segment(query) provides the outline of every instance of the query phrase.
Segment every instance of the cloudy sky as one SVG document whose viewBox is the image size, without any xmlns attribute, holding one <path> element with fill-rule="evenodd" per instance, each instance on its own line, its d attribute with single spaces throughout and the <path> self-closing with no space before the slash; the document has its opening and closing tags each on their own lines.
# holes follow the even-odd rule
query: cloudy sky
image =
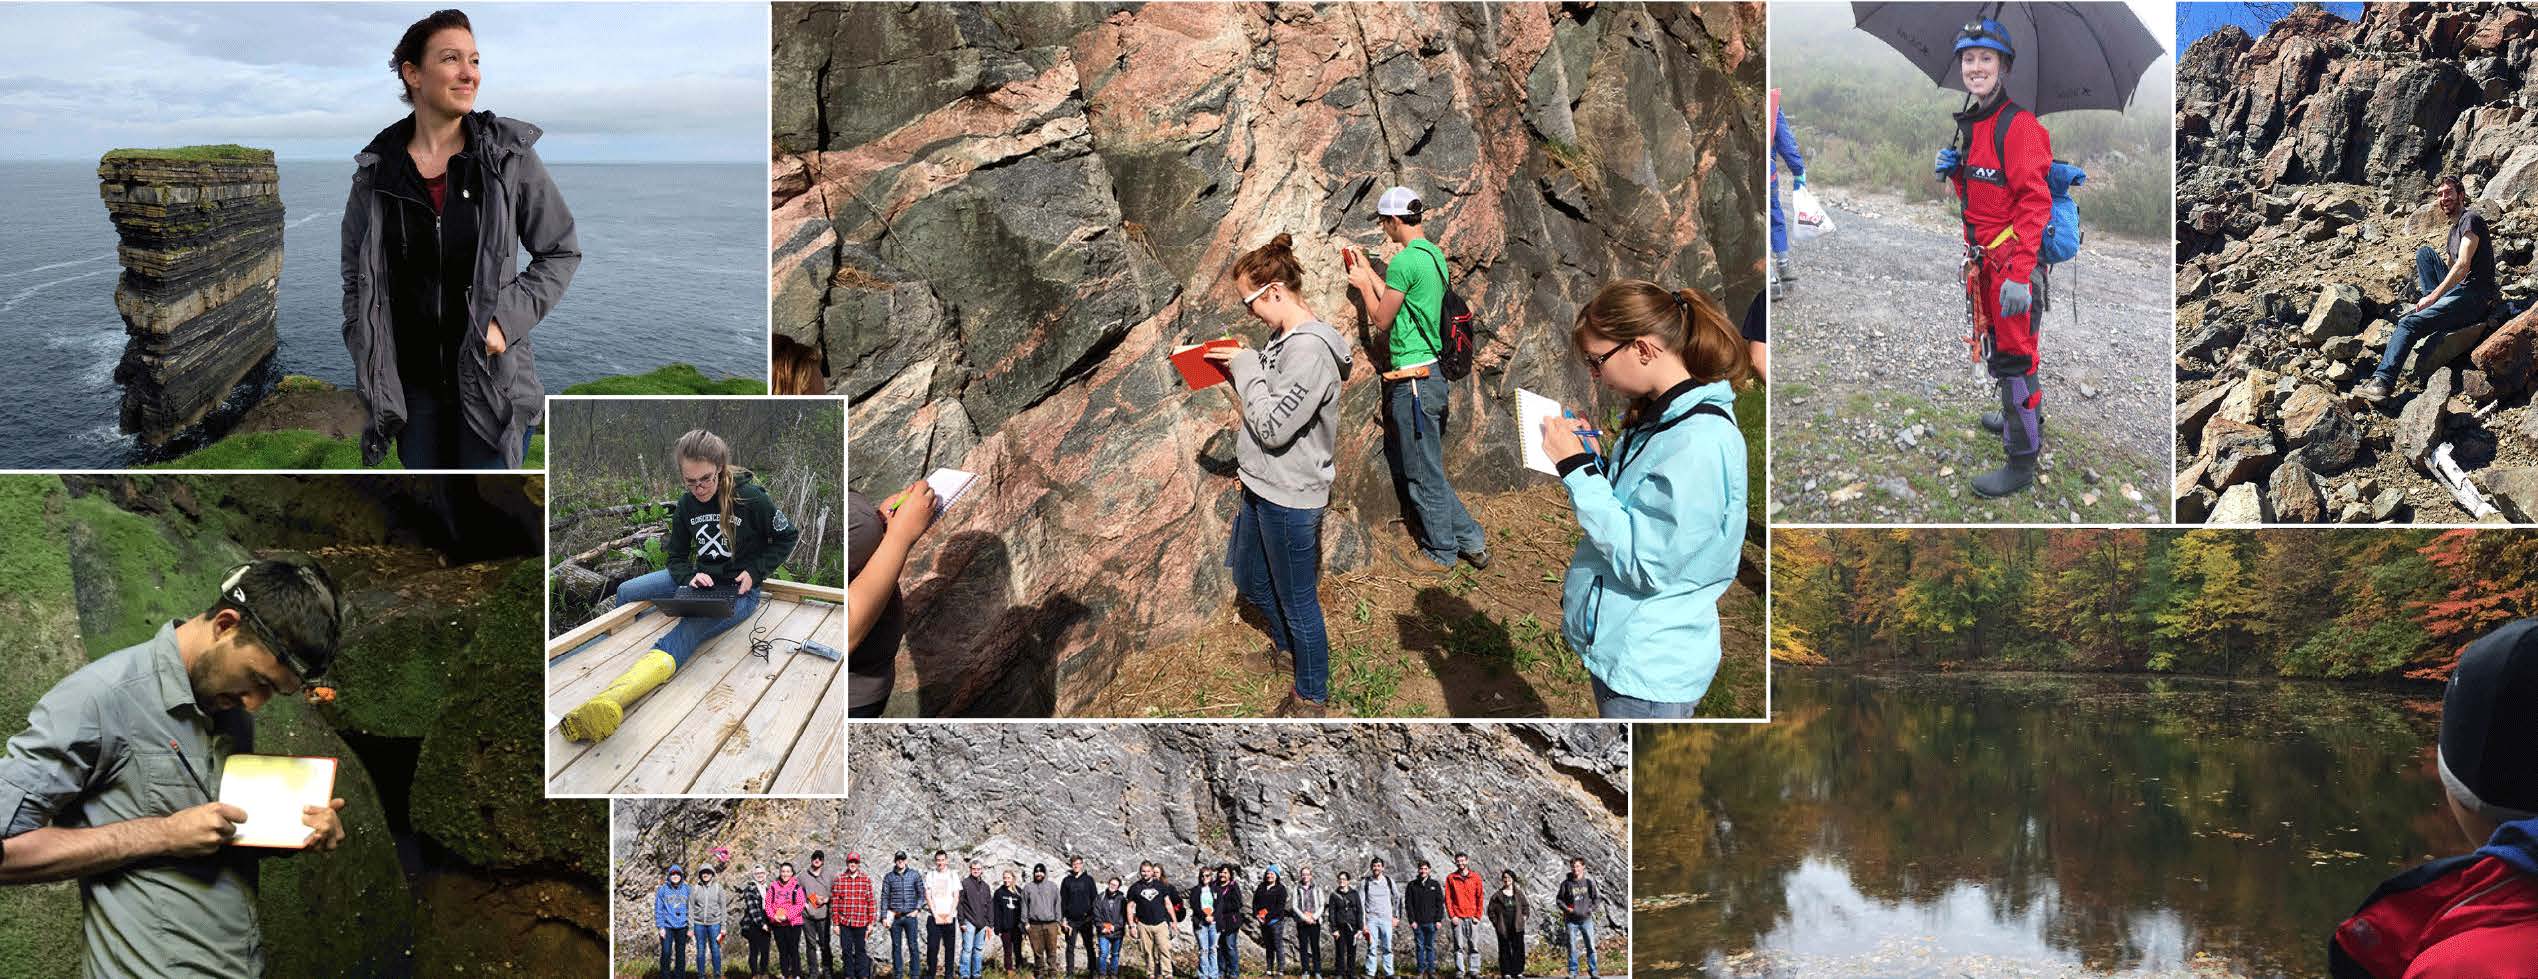
<svg viewBox="0 0 2538 979">
<path fill-rule="evenodd" d="M 347 159 L 406 111 L 386 64 L 405 27 L 440 5 L 379 3 L 85 5 L 0 2 L 0 37 L 7 38 L 8 57 L 0 60 L 0 159 L 94 159 L 109 148 L 231 142 L 274 149 L 284 159 Z M 552 161 L 764 161 L 767 151 L 768 16 L 763 4 L 542 3 L 469 6 L 485 73 L 476 106 L 542 126 L 541 155 Z"/>
</svg>

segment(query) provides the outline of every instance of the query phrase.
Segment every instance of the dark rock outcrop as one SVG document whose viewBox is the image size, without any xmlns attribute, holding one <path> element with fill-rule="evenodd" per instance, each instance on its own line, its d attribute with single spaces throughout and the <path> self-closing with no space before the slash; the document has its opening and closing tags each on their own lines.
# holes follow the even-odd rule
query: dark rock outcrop
<svg viewBox="0 0 2538 979">
<path fill-rule="evenodd" d="M 2179 243 L 2177 452 L 2181 468 L 2198 468 L 2209 491 L 2290 492 L 2292 499 L 2264 499 L 2262 510 L 2283 521 L 2377 521 L 2401 512 L 2423 521 L 2470 519 L 2421 459 L 2444 443 L 2468 471 L 2538 462 L 2538 442 L 2522 436 L 2538 413 L 2528 404 L 2530 328 L 2501 328 L 2510 308 L 2537 296 L 2538 106 L 2538 50 L 2530 4 L 2369 4 L 2355 21 L 2303 3 L 2254 38 L 2231 26 L 2196 41 L 2179 59 L 2177 239 Z M 2421 245 L 2442 249 L 2448 227 L 2430 202 L 2440 176 L 2457 173 L 2489 225 L 2501 299 L 2486 322 L 2419 340 L 2400 367 L 2395 397 L 2366 404 L 2352 393 L 2373 371 L 2397 321 L 2417 302 L 2413 255 Z M 2261 410 L 2238 420 L 2290 447 L 2280 461 L 2307 469 L 2299 478 L 2275 476 L 2274 461 L 2234 452 L 2247 432 L 2216 440 L 2205 422 L 2220 391 L 2248 388 L 2254 379 Z M 2378 506 L 2393 492 L 2412 508 Z"/>
<path fill-rule="evenodd" d="M 114 298 L 130 337 L 114 378 L 125 387 L 120 428 L 155 447 L 202 419 L 277 346 L 275 319 L 283 243 L 283 208 L 278 193 L 278 172 L 270 151 L 231 146 L 111 151 L 99 163 L 100 194 L 120 237 L 119 257 L 124 269 Z"/>
<path fill-rule="evenodd" d="M 1406 880 L 1423 857 L 1449 873 L 1453 853 L 1465 850 L 1493 886 L 1501 869 L 1516 870 L 1537 914 L 1535 945 L 1553 940 L 1550 898 L 1570 856 L 1582 857 L 1607 890 L 1600 921 L 1603 941 L 1616 949 L 1626 941 L 1630 747 L 1626 729 L 1617 725 L 950 725 L 857 727 L 852 790 L 844 800 L 627 799 L 616 802 L 614 917 L 617 961 L 650 961 L 656 950 L 649 897 L 669 863 L 695 868 L 719 845 L 731 850 L 733 879 L 754 864 L 805 863 L 810 850 L 823 849 L 836 870 L 845 852 L 859 850 L 876 876 L 902 848 L 922 867 L 933 848 L 982 857 L 991 882 L 1002 869 L 1044 863 L 1060 874 L 1068 855 L 1082 855 L 1095 875 L 1134 878 L 1140 860 L 1159 860 L 1175 884 L 1186 884 L 1193 860 L 1236 863 L 1248 894 L 1264 865 L 1309 866 L 1326 888 L 1341 869 L 1360 876 L 1375 856 Z"/>
<path fill-rule="evenodd" d="M 1577 307 L 1606 281 L 1640 276 L 1721 294 L 1735 315 L 1759 287 L 1763 246 L 1762 11 L 1753 5 L 1541 4 L 1131 5 L 781 5 L 774 9 L 774 329 L 825 350 L 851 403 L 851 485 L 878 499 L 940 465 L 984 476 L 914 557 L 909 612 L 914 686 L 927 713 L 1014 714 L 1077 710 L 1133 646 L 1176 641 L 1233 599 L 1221 554 L 1235 504 L 1232 415 L 1218 391 L 1185 392 L 1163 356 L 1176 345 L 1229 330 L 1264 339 L 1231 292 L 1231 261 L 1284 231 L 1305 263 L 1305 304 L 1357 341 L 1357 368 L 1343 391 L 1337 487 L 1325 529 L 1327 568 L 1356 568 L 1401 512 L 1378 427 L 1380 343 L 1346 294 L 1339 245 L 1374 243 L 1374 196 L 1397 183 L 1422 193 L 1456 285 L 1484 324 L 1474 378 L 1454 386 L 1446 467 L 1462 489 L 1490 492 L 1519 485 L 1513 387 L 1585 403 L 1589 384 L 1565 337 Z"/>
</svg>

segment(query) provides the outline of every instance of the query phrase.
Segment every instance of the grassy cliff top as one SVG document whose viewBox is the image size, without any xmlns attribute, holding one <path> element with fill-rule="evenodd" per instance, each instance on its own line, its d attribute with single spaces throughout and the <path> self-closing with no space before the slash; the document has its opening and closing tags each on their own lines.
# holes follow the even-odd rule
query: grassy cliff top
<svg viewBox="0 0 2538 979">
<path fill-rule="evenodd" d="M 275 160 L 272 150 L 247 147 L 234 144 L 207 144 L 165 148 L 119 148 L 110 150 L 103 155 L 100 162 L 127 159 L 161 159 L 216 162 L 271 163 Z"/>
</svg>

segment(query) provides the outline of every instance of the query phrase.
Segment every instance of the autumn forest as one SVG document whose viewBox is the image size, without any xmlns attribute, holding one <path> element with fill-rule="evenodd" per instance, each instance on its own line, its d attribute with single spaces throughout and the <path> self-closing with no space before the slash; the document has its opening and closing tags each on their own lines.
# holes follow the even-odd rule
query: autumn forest
<svg viewBox="0 0 2538 979">
<path fill-rule="evenodd" d="M 1787 663 L 1935 669 L 2046 670 L 2437 681 L 2446 678 L 2461 648 L 2490 628 L 2538 613 L 2538 534 L 2507 530 L 1880 529 L 1774 531 L 1772 655 Z"/>
</svg>

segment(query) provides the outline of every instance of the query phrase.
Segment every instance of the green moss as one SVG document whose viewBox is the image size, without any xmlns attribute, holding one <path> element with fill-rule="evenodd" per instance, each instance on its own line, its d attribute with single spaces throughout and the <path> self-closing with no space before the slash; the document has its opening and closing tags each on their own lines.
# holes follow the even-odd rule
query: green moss
<svg viewBox="0 0 2538 979">
<path fill-rule="evenodd" d="M 543 658 L 531 653 L 543 644 L 543 588 L 538 560 L 520 560 L 477 610 L 480 622 L 473 640 L 450 655 L 448 674 L 466 678 L 466 694 L 452 697 L 431 723 L 417 766 L 412 808 L 414 828 L 448 850 L 460 861 L 480 868 L 547 867 L 605 880 L 608 834 L 603 800 L 546 800 L 543 782 Z"/>
<path fill-rule="evenodd" d="M 305 375 L 292 374 L 284 377 L 276 384 L 276 390 L 282 392 L 308 391 L 323 392 L 336 390 L 335 386 L 323 380 Z"/>
<path fill-rule="evenodd" d="M 79 619 L 90 655 L 102 655 L 148 640 L 166 621 L 193 616 L 206 608 L 222 574 L 248 557 L 246 551 L 226 539 L 207 535 L 186 535 L 162 526 L 157 519 L 123 510 L 100 495 L 68 500 L 66 510 L 71 522 L 71 570 L 77 584 Z"/>
<path fill-rule="evenodd" d="M 709 379 L 691 364 L 675 363 L 645 374 L 610 377 L 571 386 L 558 393 L 566 395 L 658 395 L 681 394 L 712 395 L 762 395 L 769 392 L 765 380 L 741 377 Z"/>
<path fill-rule="evenodd" d="M 0 593 L 0 648 L 7 648 L 8 669 L 0 672 L 0 718 L 23 718 L 52 685 L 87 662 L 79 641 L 64 508 L 67 497 L 59 478 L 47 476 L 0 476 L 0 574 L 6 574 L 11 587 Z M 80 898 L 74 882 L 0 887 L 0 975 L 63 975 L 79 957 Z"/>
<path fill-rule="evenodd" d="M 205 144 L 170 148 L 119 148 L 110 150 L 103 155 L 102 160 L 137 159 L 158 159 L 221 162 L 272 163 L 274 159 L 273 151 L 230 144 Z"/>
<path fill-rule="evenodd" d="M 450 657 L 474 638 L 480 618 L 473 609 L 422 608 L 365 610 L 382 621 L 363 625 L 360 638 L 345 647 L 335 669 L 344 690 L 351 694 L 338 702 L 333 712 L 341 727 L 365 734 L 420 739 L 430 730 L 449 691 Z"/>
<path fill-rule="evenodd" d="M 268 975 L 282 976 L 349 975 L 398 975 L 411 973 L 415 909 L 373 777 L 315 709 L 299 698 L 280 698 L 256 714 L 257 751 L 264 753 L 318 755 L 340 758 L 334 795 L 347 801 L 341 816 L 347 836 L 334 852 L 305 852 L 268 858 L 261 862 L 258 912 Z"/>
</svg>

